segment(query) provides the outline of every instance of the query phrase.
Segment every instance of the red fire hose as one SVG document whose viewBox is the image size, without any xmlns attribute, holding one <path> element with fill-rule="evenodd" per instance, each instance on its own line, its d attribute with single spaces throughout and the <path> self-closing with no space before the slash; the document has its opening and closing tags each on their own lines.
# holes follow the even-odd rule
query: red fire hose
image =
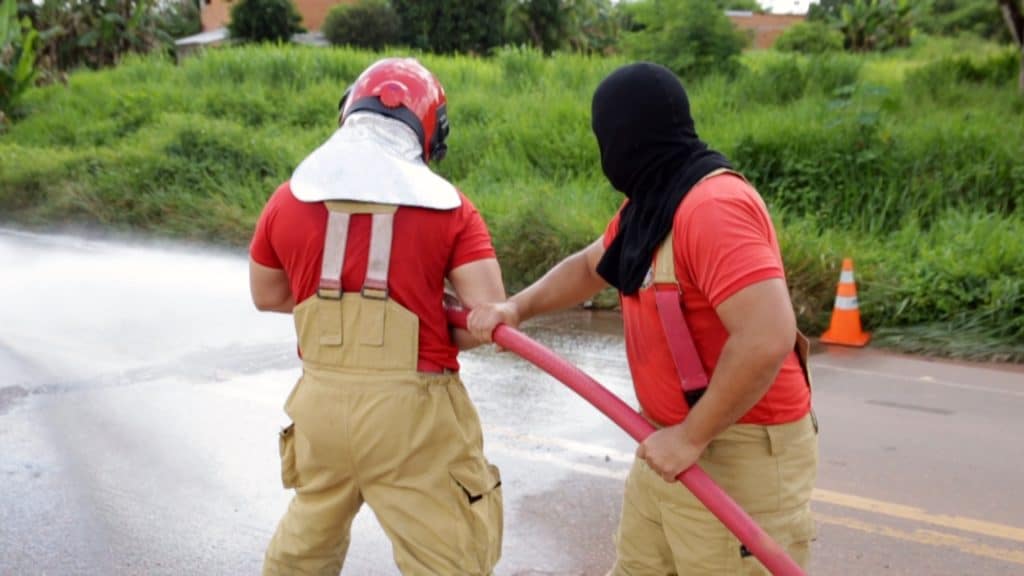
<svg viewBox="0 0 1024 576">
<path fill-rule="evenodd" d="M 573 390 L 607 416 L 637 441 L 642 442 L 656 430 L 635 411 L 591 377 L 519 331 L 500 324 L 493 333 L 494 342 L 520 356 L 543 370 Z M 774 576 L 803 576 L 804 572 L 767 533 L 762 530 L 702 469 L 695 465 L 681 473 L 677 477 L 742 543 Z M 468 313 L 463 310 L 448 310 L 448 319 L 451 324 L 465 329 Z"/>
</svg>

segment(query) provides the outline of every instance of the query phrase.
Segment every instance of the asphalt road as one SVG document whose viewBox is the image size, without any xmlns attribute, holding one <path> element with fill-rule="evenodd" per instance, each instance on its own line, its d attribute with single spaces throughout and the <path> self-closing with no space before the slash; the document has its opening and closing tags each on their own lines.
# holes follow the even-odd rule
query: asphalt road
<svg viewBox="0 0 1024 576">
<path fill-rule="evenodd" d="M 299 372 L 289 317 L 258 314 L 248 304 L 245 258 L 191 246 L 93 240 L 0 230 L 0 571 L 0 575 L 258 574 L 264 548 L 290 497 L 279 485 L 276 432 L 287 420 L 280 407 Z M 814 354 L 815 404 L 821 425 L 821 464 L 814 508 L 819 528 L 811 574 L 1024 575 L 1024 372 L 1018 368 L 937 362 L 867 350 L 827 349 Z M 463 376 L 485 424 L 487 455 L 501 468 L 506 502 L 505 547 L 497 575 L 603 574 L 614 560 L 611 539 L 618 517 L 622 485 L 633 451 L 632 441 L 571 392 L 511 355 L 483 350 L 463 355 Z M 633 403 L 617 315 L 580 312 L 532 323 L 526 330 Z M 357 517 L 345 575 L 395 575 L 389 545 L 369 508 Z"/>
</svg>

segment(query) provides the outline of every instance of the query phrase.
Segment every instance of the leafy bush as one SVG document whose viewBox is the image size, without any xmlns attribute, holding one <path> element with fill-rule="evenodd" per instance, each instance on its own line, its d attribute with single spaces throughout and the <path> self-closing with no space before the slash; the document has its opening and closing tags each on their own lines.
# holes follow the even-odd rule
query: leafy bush
<svg viewBox="0 0 1024 576">
<path fill-rule="evenodd" d="M 502 45 L 506 10 L 506 0 L 393 0 L 392 3 L 401 20 L 403 43 L 420 49 L 442 54 L 459 53 L 488 54 L 492 48 Z"/>
<path fill-rule="evenodd" d="M 796 52 L 808 54 L 817 54 L 843 50 L 843 37 L 841 33 L 829 25 L 819 22 L 801 22 L 787 29 L 776 41 L 774 45 L 774 49 L 785 52 Z"/>
<path fill-rule="evenodd" d="M 98 68 L 112 66 L 120 62 L 125 55 L 132 53 L 145 53 L 167 47 L 172 40 L 160 26 L 160 17 L 154 1 L 146 0 L 112 0 L 87 2 L 74 0 L 45 0 L 33 10 L 34 26 L 43 33 L 40 51 L 40 66 L 47 71 L 63 72 L 83 66 Z"/>
<path fill-rule="evenodd" d="M 686 80 L 698 78 L 715 73 L 734 73 L 740 68 L 737 59 L 746 43 L 746 37 L 736 30 L 724 12 L 718 8 L 715 0 L 643 0 L 629 5 L 627 9 L 636 31 L 626 33 L 624 44 L 629 54 L 635 58 L 653 61 L 665 65 Z"/>
<path fill-rule="evenodd" d="M 256 42 L 273 42 L 288 41 L 292 35 L 303 31 L 301 24 L 301 18 L 292 0 L 241 0 L 231 9 L 231 20 L 228 26 L 231 37 Z"/>
<path fill-rule="evenodd" d="M 854 86 L 858 83 L 863 64 L 862 60 L 850 55 L 840 54 L 823 54 L 810 57 L 806 64 L 806 75 L 808 86 L 815 88 L 822 94 L 832 96 L 840 89 Z"/>
<path fill-rule="evenodd" d="M 593 53 L 607 55 L 615 52 L 619 43 L 623 22 L 622 12 L 618 4 L 613 4 L 611 0 L 573 0 L 571 14 L 573 19 L 572 32 L 569 36 L 569 45 L 575 51 L 589 54 Z"/>
<path fill-rule="evenodd" d="M 565 45 L 570 15 L 563 9 L 563 0 L 512 0 L 506 18 L 506 40 L 515 45 L 531 45 L 546 54 L 550 54 Z"/>
<path fill-rule="evenodd" d="M 883 51 L 895 48 L 909 46 L 911 37 L 913 8 L 909 0 L 854 0 L 841 6 L 837 23 L 840 30 L 844 34 L 846 48 L 856 51 Z"/>
<path fill-rule="evenodd" d="M 19 20 L 15 0 L 4 0 L 0 6 L 0 129 L 5 125 L 5 116 L 11 115 L 23 94 L 32 86 L 36 73 L 36 45 L 38 34 L 27 19 Z"/>
<path fill-rule="evenodd" d="M 829 97 L 848 97 L 859 80 L 862 60 L 854 56 L 843 54 L 823 54 L 804 58 L 793 55 L 766 52 L 748 60 L 751 66 L 738 76 L 730 90 L 733 100 L 744 105 L 785 105 L 798 100 L 807 94 L 822 95 Z"/>
<path fill-rule="evenodd" d="M 161 30 L 170 38 L 177 39 L 197 34 L 202 31 L 201 14 L 198 2 L 194 0 L 172 0 L 161 5 L 157 10 L 157 27 Z"/>
<path fill-rule="evenodd" d="M 746 103 L 754 103 L 780 105 L 788 103 L 798 99 L 803 95 L 807 82 L 806 77 L 796 58 L 792 57 L 784 57 L 770 60 L 764 63 L 758 70 L 746 73 L 737 81 L 736 86 L 737 91 Z"/>
<path fill-rule="evenodd" d="M 864 105 L 859 96 L 855 103 L 833 109 L 834 121 L 813 126 L 777 122 L 770 131 L 753 131 L 742 137 L 732 152 L 732 159 L 756 182 L 765 183 L 762 191 L 772 202 L 799 216 L 814 216 L 825 226 L 855 229 L 865 233 L 894 231 L 910 218 L 926 223 L 950 209 L 976 210 L 1012 215 L 1024 202 L 1024 167 L 1012 159 L 1020 153 L 1011 142 L 1024 135 L 1022 126 L 1000 132 L 994 116 L 986 117 L 984 130 L 970 124 L 975 118 L 964 119 L 964 114 L 946 113 L 927 121 L 896 127 L 883 109 Z"/>
<path fill-rule="evenodd" d="M 976 58 L 969 56 L 947 57 L 928 64 L 908 73 L 905 79 L 908 91 L 920 97 L 935 98 L 959 101 L 966 94 L 949 89 L 959 84 L 989 85 L 1004 86 L 1014 81 L 1017 77 L 1020 65 L 1020 52 L 1015 49 L 1007 49 L 984 58 Z"/>
<path fill-rule="evenodd" d="M 348 45 L 381 51 L 385 46 L 397 44 L 400 40 L 401 22 L 396 11 L 392 7 L 388 0 L 360 0 L 353 4 L 340 4 L 331 9 L 326 18 L 321 31 L 333 45 Z"/>
<path fill-rule="evenodd" d="M 828 326 L 834 286 L 842 256 L 852 256 L 856 263 L 862 315 L 867 326 L 875 332 L 875 341 L 912 352 L 934 353 L 937 349 L 962 357 L 1024 362 L 1024 257 L 1024 244 L 1014 240 L 1024 233 L 1024 220 L 1018 217 L 959 211 L 946 211 L 927 226 L 911 221 L 889 236 L 866 236 L 824 227 L 813 218 L 782 217 L 777 227 L 794 305 L 801 328 L 817 334 Z"/>
<path fill-rule="evenodd" d="M 917 26 L 927 34 L 947 36 L 956 36 L 967 33 L 983 38 L 1002 42 L 1010 39 L 1009 30 L 1004 21 L 997 2 L 990 0 L 931 0 L 921 10 L 917 19 Z"/>
<path fill-rule="evenodd" d="M 607 53 L 617 44 L 620 27 L 619 15 L 610 0 L 511 0 L 506 18 L 506 41 L 515 45 L 530 45 L 546 54 L 563 49 L 589 53 Z"/>
<path fill-rule="evenodd" d="M 818 2 L 810 3 L 808 10 L 808 21 L 815 22 L 830 22 L 835 20 L 839 17 L 842 6 L 853 3 L 856 0 L 819 0 Z"/>
</svg>

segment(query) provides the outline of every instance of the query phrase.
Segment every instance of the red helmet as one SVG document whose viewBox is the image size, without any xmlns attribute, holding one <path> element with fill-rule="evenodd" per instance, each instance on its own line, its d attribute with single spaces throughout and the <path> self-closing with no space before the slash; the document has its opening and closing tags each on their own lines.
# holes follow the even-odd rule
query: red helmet
<svg viewBox="0 0 1024 576">
<path fill-rule="evenodd" d="M 425 162 L 442 160 L 447 150 L 445 141 L 450 130 L 446 112 L 446 98 L 443 88 L 434 75 L 416 60 L 411 58 L 389 58 L 377 61 L 364 71 L 342 97 L 339 107 L 342 123 L 351 113 L 359 111 L 370 111 L 396 119 L 409 126 L 417 135 L 423 147 L 423 158 Z"/>
</svg>

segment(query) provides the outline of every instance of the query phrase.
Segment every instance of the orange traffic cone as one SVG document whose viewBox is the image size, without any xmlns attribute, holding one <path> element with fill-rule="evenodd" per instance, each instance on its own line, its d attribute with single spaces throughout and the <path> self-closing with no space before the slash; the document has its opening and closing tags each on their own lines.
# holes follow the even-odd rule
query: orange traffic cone
<svg viewBox="0 0 1024 576">
<path fill-rule="evenodd" d="M 852 259 L 846 257 L 843 261 L 841 274 L 829 329 L 820 338 L 821 343 L 861 347 L 865 346 L 870 338 L 870 334 L 862 331 Z"/>
</svg>

